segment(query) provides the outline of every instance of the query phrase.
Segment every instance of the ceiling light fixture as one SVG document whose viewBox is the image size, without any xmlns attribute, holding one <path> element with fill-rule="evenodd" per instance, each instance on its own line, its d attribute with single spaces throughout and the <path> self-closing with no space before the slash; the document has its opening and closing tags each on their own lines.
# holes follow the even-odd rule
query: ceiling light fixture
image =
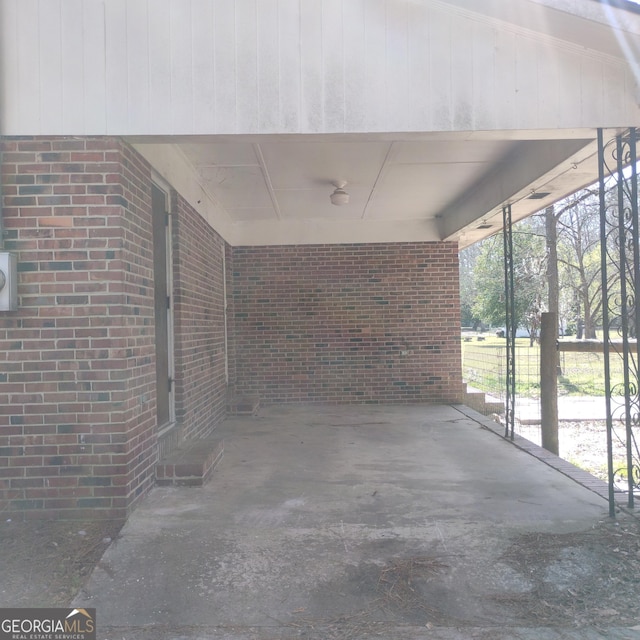
<svg viewBox="0 0 640 640">
<path fill-rule="evenodd" d="M 333 205 L 340 206 L 345 205 L 349 203 L 350 196 L 344 189 L 347 183 L 346 181 L 338 181 L 331 183 L 336 187 L 330 197 L 331 202 Z"/>
</svg>

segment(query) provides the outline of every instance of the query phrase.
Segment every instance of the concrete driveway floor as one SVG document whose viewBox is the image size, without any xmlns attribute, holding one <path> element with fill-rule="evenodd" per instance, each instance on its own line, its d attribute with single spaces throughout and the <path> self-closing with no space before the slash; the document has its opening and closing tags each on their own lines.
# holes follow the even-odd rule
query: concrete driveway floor
<svg viewBox="0 0 640 640">
<path fill-rule="evenodd" d="M 347 639 L 574 638 L 640 638 L 640 611 L 636 621 L 610 614 L 606 627 L 591 624 L 588 613 L 558 605 L 585 582 L 596 583 L 603 569 L 596 547 L 576 542 L 595 528 L 618 526 L 607 518 L 607 504 L 602 498 L 499 437 L 452 406 L 298 406 L 266 407 L 258 416 L 228 419 L 219 429 L 226 451 L 209 484 L 203 488 L 156 488 L 135 511 L 73 604 L 97 608 L 98 638 L 113 640 L 214 639 L 228 640 Z"/>
</svg>

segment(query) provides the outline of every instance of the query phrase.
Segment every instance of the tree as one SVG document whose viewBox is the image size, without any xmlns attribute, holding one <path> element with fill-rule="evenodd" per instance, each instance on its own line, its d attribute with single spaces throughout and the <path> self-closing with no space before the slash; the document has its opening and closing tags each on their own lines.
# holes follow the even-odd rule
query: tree
<svg viewBox="0 0 640 640">
<path fill-rule="evenodd" d="M 524 220 L 513 226 L 513 258 L 515 298 L 514 305 L 517 326 L 522 326 L 527 329 L 532 341 L 537 338 L 540 324 L 540 315 L 544 307 L 546 260 L 543 236 L 531 232 L 533 223 L 529 220 Z M 494 236 L 483 243 L 480 254 L 477 259 L 474 272 L 474 279 L 477 295 L 473 310 L 482 320 L 495 325 L 504 325 L 505 321 L 504 256 L 502 236 Z"/>
<path fill-rule="evenodd" d="M 562 269 L 563 288 L 574 300 L 573 308 L 577 310 L 578 315 L 575 319 L 579 338 L 596 339 L 596 328 L 600 320 L 602 307 L 599 214 L 599 204 L 593 193 L 588 190 L 583 190 L 567 199 L 558 217 L 559 244 L 558 249 L 558 261 Z"/>
<path fill-rule="evenodd" d="M 601 257 L 600 252 L 600 211 L 598 193 L 586 187 L 538 214 L 517 223 L 513 227 L 514 253 L 515 312 L 518 325 L 526 327 L 533 340 L 537 335 L 543 305 L 556 312 L 563 326 L 567 326 L 567 320 L 576 327 L 579 337 L 594 339 L 602 317 Z M 473 275 L 467 287 L 474 295 L 470 313 L 491 324 L 505 324 L 504 273 L 502 237 L 496 236 L 476 245 L 481 253 L 474 258 Z M 609 207 L 616 216 L 617 206 L 616 184 L 606 190 L 605 197 Z M 610 286 L 615 288 L 620 278 L 619 265 L 614 260 L 609 271 Z M 607 240 L 615 255 L 619 241 L 615 232 L 617 222 L 612 220 L 612 231 Z M 610 296 L 610 305 L 621 297 Z M 634 306 L 627 313 L 635 314 Z M 632 265 L 627 265 L 627 271 L 632 270 Z"/>
<path fill-rule="evenodd" d="M 547 257 L 548 304 L 548 311 L 559 314 L 559 305 L 560 293 L 557 248 L 558 250 L 557 229 L 557 225 L 558 217 L 556 216 L 554 206 L 552 205 L 545 209 L 545 234 Z"/>
<path fill-rule="evenodd" d="M 465 248 L 460 253 L 460 288 L 461 310 L 461 323 L 463 327 L 477 327 L 481 319 L 473 314 L 473 307 L 476 299 L 477 293 L 474 276 L 475 265 L 482 248 L 482 241 Z"/>
</svg>

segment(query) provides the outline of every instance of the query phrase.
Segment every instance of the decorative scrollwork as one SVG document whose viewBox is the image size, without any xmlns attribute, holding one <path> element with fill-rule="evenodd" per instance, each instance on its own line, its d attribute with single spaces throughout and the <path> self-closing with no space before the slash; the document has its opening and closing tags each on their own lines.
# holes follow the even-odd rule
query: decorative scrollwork
<svg viewBox="0 0 640 640">
<path fill-rule="evenodd" d="M 605 165 L 609 171 L 613 175 L 615 167 L 611 168 L 606 161 L 609 156 L 614 162 L 616 166 L 620 163 L 625 166 L 630 164 L 632 159 L 631 146 L 631 139 L 632 133 L 630 131 L 610 140 L 605 146 Z"/>
<path fill-rule="evenodd" d="M 640 490 L 640 463 L 634 463 L 631 468 L 631 482 L 629 482 L 629 472 L 627 466 L 620 467 L 614 471 L 613 475 L 616 486 L 625 491 L 627 487 L 631 485 L 634 490 Z"/>
<path fill-rule="evenodd" d="M 640 324 L 636 306 L 640 283 L 639 278 L 640 252 L 638 212 L 638 192 L 636 170 L 636 129 L 630 129 L 605 144 L 599 134 L 601 236 L 603 301 L 603 327 L 604 339 L 608 344 L 607 354 L 609 361 L 605 369 L 605 384 L 608 398 L 616 398 L 620 401 L 611 406 L 607 422 L 610 462 L 614 459 L 613 450 L 625 452 L 625 464 L 619 468 L 609 468 L 610 491 L 611 502 L 614 488 L 628 492 L 629 506 L 633 506 L 633 495 L 640 487 L 640 456 L 636 436 L 640 436 L 640 385 L 638 365 L 639 349 L 635 342 L 640 333 Z M 612 380 L 610 372 L 615 367 L 616 372 L 622 370 L 624 381 Z"/>
</svg>

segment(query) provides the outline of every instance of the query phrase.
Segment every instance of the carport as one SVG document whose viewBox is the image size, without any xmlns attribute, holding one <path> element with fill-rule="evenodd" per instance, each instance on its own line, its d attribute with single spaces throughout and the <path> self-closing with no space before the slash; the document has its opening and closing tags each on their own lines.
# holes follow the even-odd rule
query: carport
<svg viewBox="0 0 640 640">
<path fill-rule="evenodd" d="M 605 498 L 557 469 L 498 436 L 477 415 L 456 406 L 462 396 L 457 250 L 598 179 L 598 132 L 608 140 L 640 121 L 637 90 L 640 18 L 633 2 L 584 0 L 259 0 L 3 0 L 0 6 L 2 170 L 1 250 L 17 257 L 0 314 L 0 462 L 0 509 L 14 517 L 130 518 L 75 603 L 96 608 L 101 639 L 218 638 L 232 640 L 299 638 L 599 638 L 633 638 L 637 633 L 637 532 L 624 520 L 609 520 Z M 161 462 L 185 445 L 196 448 L 224 440 L 224 455 L 205 487 L 155 487 Z"/>
<path fill-rule="evenodd" d="M 478 413 L 457 406 L 330 406 L 324 405 L 277 406 L 261 410 L 257 416 L 230 418 L 219 429 L 225 440 L 225 457 L 214 473 L 214 481 L 203 488 L 155 488 L 131 517 L 74 602 L 75 607 L 96 607 L 99 638 L 153 639 L 206 638 L 228 640 L 421 638 L 577 639 L 638 637 L 636 552 L 638 527 L 623 517 L 616 523 L 607 517 L 606 484 L 588 489 L 557 469 L 558 460 L 536 458 L 491 431 Z"/>
<path fill-rule="evenodd" d="M 9 465 L 0 485 L 3 509 L 37 515 L 126 517 L 154 485 L 159 461 L 184 444 L 207 439 L 236 408 L 293 403 L 452 404 L 462 399 L 457 250 L 501 228 L 506 206 L 513 222 L 597 179 L 597 130 L 609 139 L 639 120 L 635 58 L 640 29 L 637 6 L 627 2 L 525 0 L 479 3 L 472 0 L 269 2 L 199 0 L 52 2 L 6 0 L 0 8 L 2 21 L 3 249 L 17 256 L 15 305 L 1 311 L 4 407 L 0 420 L 0 448 Z"/>
</svg>

